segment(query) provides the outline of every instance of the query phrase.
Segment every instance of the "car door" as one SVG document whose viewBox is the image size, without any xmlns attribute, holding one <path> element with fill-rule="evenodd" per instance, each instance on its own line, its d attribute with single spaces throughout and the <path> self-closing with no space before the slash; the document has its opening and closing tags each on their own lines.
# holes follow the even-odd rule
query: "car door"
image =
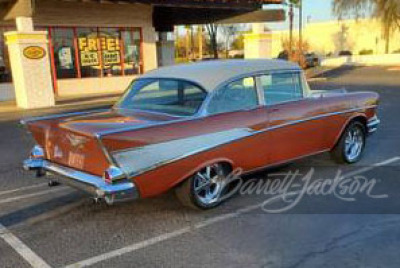
<svg viewBox="0 0 400 268">
<path fill-rule="evenodd" d="M 229 158 L 233 160 L 237 163 L 245 170 L 250 170 L 265 165 L 268 160 L 268 156 L 266 150 L 268 142 L 266 138 L 267 132 L 261 131 L 267 128 L 269 122 L 259 92 L 256 87 L 256 81 L 253 76 L 239 78 L 229 82 L 214 93 L 208 105 L 207 111 L 208 115 L 206 121 L 208 126 L 223 126 L 227 129 L 247 129 L 248 135 L 239 139 L 233 143 L 229 150 Z"/>
<path fill-rule="evenodd" d="M 308 98 L 304 92 L 305 90 L 301 72 L 277 72 L 258 76 L 259 82 L 263 95 L 269 120 L 268 132 L 269 134 L 269 148 L 268 148 L 270 164 L 277 164 L 322 151 L 326 149 L 325 128 L 325 118 L 318 118 L 325 113 L 323 105 L 314 98 Z"/>
</svg>

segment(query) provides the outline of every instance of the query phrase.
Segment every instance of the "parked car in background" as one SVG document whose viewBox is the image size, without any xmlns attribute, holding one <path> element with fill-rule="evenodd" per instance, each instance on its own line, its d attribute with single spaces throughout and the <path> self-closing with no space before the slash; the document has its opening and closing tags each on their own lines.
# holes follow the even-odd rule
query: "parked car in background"
<svg viewBox="0 0 400 268">
<path fill-rule="evenodd" d="M 351 56 L 354 54 L 350 51 L 346 50 L 343 50 L 339 52 L 338 55 L 341 56 Z"/>
<path fill-rule="evenodd" d="M 307 53 L 304 55 L 306 64 L 306 68 L 310 68 L 319 66 L 320 64 L 320 58 L 313 52 L 309 52 L 311 53 Z"/>
<path fill-rule="evenodd" d="M 310 68 L 314 67 L 319 66 L 320 62 L 319 58 L 314 52 L 304 53 L 301 55 L 296 51 L 294 51 L 294 57 L 296 57 L 292 60 L 295 61 L 304 69 Z M 286 50 L 280 52 L 277 58 L 283 60 L 289 60 L 289 52 Z"/>
<path fill-rule="evenodd" d="M 335 91 L 311 91 L 298 65 L 283 60 L 228 60 L 203 62 L 165 67 L 147 73 L 132 82 L 125 94 L 110 110 L 74 113 L 28 119 L 24 121 L 37 143 L 24 164 L 25 169 L 36 171 L 39 176 L 52 173 L 57 176 L 48 177 L 52 186 L 54 181 L 65 183 L 88 192 L 96 198 L 104 198 L 107 203 L 156 196 L 174 188 L 182 203 L 189 206 L 204 209 L 215 207 L 223 201 L 224 194 L 229 190 L 228 174 L 240 168 L 244 174 L 323 152 L 329 151 L 334 159 L 340 163 L 354 163 L 360 160 L 366 144 L 366 137 L 377 129 L 379 122 L 376 113 L 378 102 L 378 94 L 371 92 L 350 93 Z"/>
</svg>

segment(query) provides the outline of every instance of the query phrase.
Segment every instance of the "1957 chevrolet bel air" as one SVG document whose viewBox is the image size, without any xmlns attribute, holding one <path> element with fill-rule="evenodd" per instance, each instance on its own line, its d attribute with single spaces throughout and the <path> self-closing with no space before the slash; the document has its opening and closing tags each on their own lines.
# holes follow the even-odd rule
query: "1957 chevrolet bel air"
<svg viewBox="0 0 400 268">
<path fill-rule="evenodd" d="M 25 169 L 36 171 L 37 175 L 52 173 L 50 185 L 60 182 L 79 188 L 111 204 L 118 201 L 155 196 L 175 187 L 178 198 L 185 204 L 201 208 L 215 207 L 222 202 L 222 192 L 226 189 L 228 173 L 239 167 L 246 173 L 330 150 L 333 159 L 341 163 L 355 163 L 361 158 L 365 145 L 366 137 L 377 129 L 379 122 L 376 113 L 379 95 L 372 92 L 349 93 L 337 91 L 311 91 L 299 67 L 289 62 L 277 60 L 233 60 L 229 61 L 213 61 L 161 68 L 150 72 L 133 81 L 121 99 L 110 110 L 72 113 L 29 119 L 24 121 L 37 143 L 28 159 L 24 161 Z"/>
</svg>

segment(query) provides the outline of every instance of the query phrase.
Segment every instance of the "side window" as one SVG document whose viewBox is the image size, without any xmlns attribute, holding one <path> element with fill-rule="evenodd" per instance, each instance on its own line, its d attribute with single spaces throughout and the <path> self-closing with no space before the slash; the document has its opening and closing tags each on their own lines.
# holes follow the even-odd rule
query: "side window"
<svg viewBox="0 0 400 268">
<path fill-rule="evenodd" d="M 253 77 L 246 77 L 233 82 L 218 90 L 213 96 L 208 106 L 208 113 L 213 114 L 236 111 L 255 108 L 258 106 L 258 100 L 257 93 L 255 85 L 255 81 Z"/>
<path fill-rule="evenodd" d="M 300 74 L 296 73 L 273 73 L 266 75 L 261 75 L 260 78 L 265 100 L 267 105 L 288 101 L 297 100 L 302 98 L 303 96 L 301 84 Z"/>
</svg>

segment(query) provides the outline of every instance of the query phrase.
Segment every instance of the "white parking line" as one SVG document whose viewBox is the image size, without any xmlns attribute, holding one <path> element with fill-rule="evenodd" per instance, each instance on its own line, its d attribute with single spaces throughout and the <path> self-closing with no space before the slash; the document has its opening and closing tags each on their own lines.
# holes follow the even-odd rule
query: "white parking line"
<svg viewBox="0 0 400 268">
<path fill-rule="evenodd" d="M 36 268 L 50 268 L 51 266 L 46 263 L 42 258 L 37 255 L 19 239 L 14 235 L 6 228 L 1 224 L 0 225 L 0 238 L 1 238 L 10 246 L 26 261 L 33 267 Z"/>
<path fill-rule="evenodd" d="M 0 191 L 0 196 L 3 195 L 9 194 L 22 191 L 38 188 L 42 187 L 47 185 L 47 183 L 41 183 L 39 184 L 38 184 L 30 186 L 22 187 L 10 190 L 2 191 Z"/>
<path fill-rule="evenodd" d="M 17 196 L 8 198 L 1 200 L 0 201 L 0 205 L 17 201 L 25 199 L 39 196 L 51 193 L 53 193 L 61 191 L 65 191 L 67 187 L 60 186 L 56 186 L 58 187 L 54 189 L 50 189 L 38 192 L 22 195 Z"/>
<path fill-rule="evenodd" d="M 154 237 L 137 243 L 96 256 L 88 259 L 71 264 L 64 268 L 78 268 L 93 265 L 106 260 L 120 256 L 124 254 L 133 252 L 140 249 L 171 239 L 190 232 L 196 230 L 209 226 L 216 223 L 240 216 L 242 214 L 253 211 L 260 208 L 264 202 L 258 204 L 249 206 L 242 209 L 240 209 L 235 212 L 222 215 L 211 218 L 191 226 L 186 227 Z M 372 165 L 343 175 L 343 177 L 349 177 L 372 170 L 372 169 L 390 164 L 400 160 L 400 157 L 394 157 L 389 159 Z"/>
<path fill-rule="evenodd" d="M 365 167 L 351 172 L 349 172 L 343 177 L 349 177 L 372 170 L 378 167 L 385 166 L 389 164 L 393 163 L 400 160 L 400 157 L 394 157 L 392 158 L 391 158 L 381 162 L 373 164 L 370 166 Z"/>
</svg>

